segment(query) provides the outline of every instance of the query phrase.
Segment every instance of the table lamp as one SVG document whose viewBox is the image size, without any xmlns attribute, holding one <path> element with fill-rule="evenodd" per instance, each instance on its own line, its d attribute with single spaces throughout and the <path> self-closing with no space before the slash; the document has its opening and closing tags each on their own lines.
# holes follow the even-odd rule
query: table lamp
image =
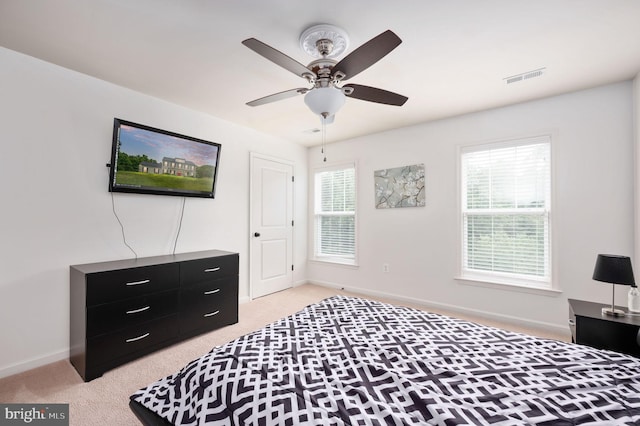
<svg viewBox="0 0 640 426">
<path fill-rule="evenodd" d="M 612 302 L 610 307 L 602 308 L 602 314 L 610 316 L 624 316 L 625 312 L 615 308 L 615 284 L 635 285 L 635 282 L 630 257 L 604 254 L 599 254 L 597 258 L 595 268 L 593 274 L 593 280 L 595 280 L 612 284 Z"/>
</svg>

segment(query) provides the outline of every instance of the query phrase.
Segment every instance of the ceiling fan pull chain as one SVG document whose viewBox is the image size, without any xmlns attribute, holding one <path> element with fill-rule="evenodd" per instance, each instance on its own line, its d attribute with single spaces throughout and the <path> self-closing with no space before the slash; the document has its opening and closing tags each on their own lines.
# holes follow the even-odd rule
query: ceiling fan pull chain
<svg viewBox="0 0 640 426">
<path fill-rule="evenodd" d="M 326 123 L 327 115 L 328 114 L 325 113 L 321 114 L 321 118 L 322 138 L 322 142 L 321 153 L 324 155 L 323 162 L 326 162 L 327 160 L 325 153 L 326 132 Z"/>
</svg>

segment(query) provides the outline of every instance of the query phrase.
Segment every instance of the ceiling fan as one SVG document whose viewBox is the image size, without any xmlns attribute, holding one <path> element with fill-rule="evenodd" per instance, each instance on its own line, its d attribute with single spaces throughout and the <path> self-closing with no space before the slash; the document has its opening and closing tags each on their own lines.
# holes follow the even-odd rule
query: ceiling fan
<svg viewBox="0 0 640 426">
<path fill-rule="evenodd" d="M 339 61 L 333 59 L 348 48 L 348 38 L 344 30 L 332 25 L 322 24 L 311 27 L 300 35 L 300 45 L 307 53 L 318 58 L 306 66 L 268 45 L 254 38 L 245 39 L 242 44 L 274 63 L 299 76 L 306 79 L 310 86 L 292 89 L 266 96 L 246 103 L 250 106 L 258 106 L 300 95 L 305 95 L 305 103 L 316 114 L 320 115 L 322 121 L 327 124 L 333 122 L 335 114 L 345 101 L 345 97 L 389 105 L 402 106 L 408 98 L 399 94 L 373 87 L 343 82 L 355 76 L 380 60 L 398 46 L 403 41 L 390 30 L 385 31 L 362 45 Z"/>
</svg>

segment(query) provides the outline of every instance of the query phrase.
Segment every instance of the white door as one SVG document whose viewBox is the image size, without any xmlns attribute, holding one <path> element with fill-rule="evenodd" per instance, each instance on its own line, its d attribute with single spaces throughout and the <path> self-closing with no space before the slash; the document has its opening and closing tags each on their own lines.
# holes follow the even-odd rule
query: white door
<svg viewBox="0 0 640 426">
<path fill-rule="evenodd" d="M 286 161 L 251 153 L 250 202 L 251 219 L 250 230 L 250 298 L 255 298 L 292 287 L 293 281 L 293 164 Z"/>
</svg>

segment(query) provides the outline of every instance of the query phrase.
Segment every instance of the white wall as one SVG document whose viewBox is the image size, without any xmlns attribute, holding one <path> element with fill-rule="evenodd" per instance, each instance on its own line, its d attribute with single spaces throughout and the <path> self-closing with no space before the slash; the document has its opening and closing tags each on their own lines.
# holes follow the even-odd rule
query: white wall
<svg viewBox="0 0 640 426">
<path fill-rule="evenodd" d="M 635 232 L 635 258 L 632 258 L 633 266 L 637 271 L 634 274 L 638 285 L 640 285 L 640 72 L 633 81 L 633 106 L 634 128 L 633 138 L 634 138 L 635 161 L 634 190 L 635 199 L 634 206 Z"/>
<path fill-rule="evenodd" d="M 112 212 L 106 164 L 110 159 L 113 118 L 117 117 L 222 144 L 216 195 L 214 200 L 188 198 L 176 253 L 219 248 L 240 253 L 240 297 L 248 298 L 249 208 L 249 153 L 253 151 L 293 161 L 297 177 L 295 219 L 297 224 L 295 238 L 295 282 L 304 281 L 306 274 L 306 198 L 307 152 L 305 148 L 199 113 L 13 52 L 0 47 L 0 144 L 2 148 L 0 179 L 2 237 L 0 247 L 0 377 L 67 357 L 69 344 L 69 265 L 133 257 L 123 243 L 119 226 Z M 114 194 L 115 205 L 126 230 L 127 240 L 140 257 L 172 253 L 183 198 L 161 196 Z"/>
<path fill-rule="evenodd" d="M 567 321 L 568 315 L 567 297 L 605 303 L 611 300 L 611 286 L 591 280 L 597 253 L 613 253 L 634 256 L 634 208 L 632 82 L 625 82 L 570 94 L 376 134 L 330 145 L 326 149 L 328 162 L 357 159 L 359 197 L 358 228 L 359 268 L 333 266 L 310 261 L 308 271 L 309 281 L 369 293 L 394 296 L 427 304 L 487 315 L 568 333 Z M 562 293 L 554 296 L 508 290 L 502 288 L 467 285 L 455 280 L 458 262 L 457 215 L 457 146 L 534 135 L 551 132 L 555 197 L 552 214 L 555 276 Z M 426 170 L 426 207 L 375 210 L 373 172 L 377 170 L 424 162 Z M 318 148 L 309 151 L 309 172 L 322 160 Z M 616 302 L 626 306 L 626 288 L 618 286 Z M 389 263 L 390 273 L 383 273 L 382 263 Z"/>
</svg>

